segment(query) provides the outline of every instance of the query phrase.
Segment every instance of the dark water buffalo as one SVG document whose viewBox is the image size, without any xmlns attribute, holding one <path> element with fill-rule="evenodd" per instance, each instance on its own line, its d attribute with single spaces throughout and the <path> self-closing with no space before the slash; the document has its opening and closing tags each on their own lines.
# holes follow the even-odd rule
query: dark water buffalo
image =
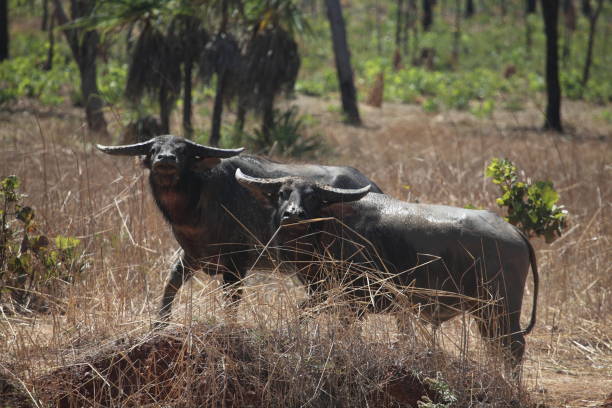
<svg viewBox="0 0 612 408">
<path fill-rule="evenodd" d="M 159 316 L 162 322 L 168 319 L 174 297 L 184 282 L 191 277 L 195 270 L 201 269 L 210 274 L 222 274 L 226 287 L 232 287 L 231 295 L 234 300 L 240 299 L 239 282 L 253 264 L 258 254 L 253 248 L 254 244 L 266 244 L 271 237 L 270 209 L 261 206 L 235 179 L 235 171 L 239 167 L 258 177 L 278 177 L 294 175 L 318 182 L 345 188 L 359 187 L 373 183 L 355 168 L 334 166 L 281 164 L 255 156 L 239 155 L 243 149 L 221 149 L 204 146 L 178 137 L 168 135 L 156 137 L 142 143 L 119 146 L 96 146 L 102 152 L 113 155 L 145 156 L 144 163 L 150 171 L 150 185 L 155 200 L 164 217 L 170 223 L 174 235 L 183 251 L 181 258 L 174 265 L 163 295 Z M 373 191 L 382 192 L 374 186 Z"/>
<path fill-rule="evenodd" d="M 409 304 L 418 305 L 422 316 L 434 324 L 439 324 L 467 310 L 476 316 L 481 334 L 486 338 L 498 340 L 510 354 L 513 366 L 521 361 L 525 346 L 524 335 L 530 332 L 535 324 L 538 277 L 534 250 L 526 237 L 515 227 L 491 212 L 445 206 L 407 203 L 379 194 L 368 194 L 368 188 L 342 189 L 290 177 L 267 179 L 248 176 L 239 169 L 236 173 L 237 180 L 252 191 L 262 203 L 273 208 L 273 225 L 280 228 L 277 239 L 283 261 L 295 262 L 298 277 L 308 286 L 310 295 L 319 294 L 330 277 L 329 264 L 320 259 L 343 261 L 343 271 L 333 279 L 342 279 L 355 310 L 359 314 L 368 309 L 378 312 L 391 309 L 404 298 Z M 531 265 L 534 282 L 534 300 L 530 324 L 523 331 L 519 325 L 525 282 Z M 389 288 L 388 281 L 394 283 L 395 291 Z"/>
</svg>

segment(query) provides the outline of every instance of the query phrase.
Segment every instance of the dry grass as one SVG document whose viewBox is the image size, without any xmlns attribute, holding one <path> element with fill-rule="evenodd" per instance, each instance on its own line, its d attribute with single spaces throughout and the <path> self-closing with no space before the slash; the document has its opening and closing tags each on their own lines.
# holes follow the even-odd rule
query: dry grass
<svg viewBox="0 0 612 408">
<path fill-rule="evenodd" d="M 330 140 L 336 153 L 322 161 L 353 165 L 375 180 L 386 193 L 406 200 L 462 206 L 470 204 L 494 210 L 495 189 L 482 177 L 485 164 L 492 156 L 507 156 L 532 178 L 553 180 L 572 216 L 570 228 L 563 237 L 550 246 L 535 240 L 541 276 L 538 325 L 528 338 L 522 388 L 508 383 L 472 328 L 456 318 L 435 332 L 423 325 L 414 337 L 398 336 L 393 318 L 374 314 L 357 327 L 341 328 L 334 313 L 324 313 L 307 324 L 298 324 L 297 302 L 305 295 L 289 276 L 255 273 L 247 279 L 248 287 L 235 323 L 228 322 L 218 280 L 199 275 L 179 293 L 173 315 L 173 327 L 161 337 L 151 337 L 149 327 L 157 309 L 162 287 L 177 245 L 153 204 L 142 167 L 131 159 L 107 157 L 93 152 L 78 112 L 66 110 L 62 117 L 27 113 L 0 114 L 0 175 L 17 174 L 22 180 L 28 203 L 36 208 L 40 227 L 50 235 L 74 235 L 81 239 L 91 264 L 77 283 L 66 287 L 55 311 L 47 315 L 0 315 L 0 365 L 11 383 L 26 385 L 36 400 L 59 401 L 51 386 L 76 373 L 75 363 L 88 362 L 91 373 L 100 359 L 142 351 L 146 356 L 139 376 L 158 372 L 144 364 L 152 359 L 174 364 L 171 382 L 136 387 L 136 392 L 111 401 L 115 405 L 153 405 L 163 399 L 168 406 L 210 405 L 325 406 L 339 402 L 329 394 L 342 398 L 345 406 L 381 406 L 402 403 L 395 380 L 413 369 L 433 378 L 437 370 L 456 391 L 463 407 L 470 398 L 491 402 L 488 406 L 541 403 L 551 406 L 598 406 L 612 387 L 612 273 L 610 203 L 612 199 L 611 126 L 594 121 L 590 105 L 566 104 L 565 116 L 574 135 L 560 136 L 538 132 L 537 110 L 528 111 L 519 117 L 505 113 L 496 114 L 493 120 L 477 120 L 462 114 L 427 115 L 410 106 L 384 105 L 382 110 L 364 107 L 365 128 L 354 128 L 341 125 L 320 100 L 301 98 L 297 103 L 319 120 L 318 130 Z M 531 306 L 531 291 L 527 289 L 523 314 L 526 322 Z M 175 342 L 171 349 L 180 354 L 164 353 L 163 341 Z"/>
</svg>

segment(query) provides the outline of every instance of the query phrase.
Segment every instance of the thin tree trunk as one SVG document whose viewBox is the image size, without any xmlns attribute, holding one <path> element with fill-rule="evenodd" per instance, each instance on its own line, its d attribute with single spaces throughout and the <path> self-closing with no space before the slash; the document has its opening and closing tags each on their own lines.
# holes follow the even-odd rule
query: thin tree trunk
<svg viewBox="0 0 612 408">
<path fill-rule="evenodd" d="M 274 97 L 264 98 L 263 116 L 262 119 L 262 131 L 264 136 L 264 140 L 265 146 L 271 148 L 272 146 L 271 133 L 274 127 Z"/>
<path fill-rule="evenodd" d="M 53 15 L 49 16 L 48 29 L 48 36 L 49 46 L 48 50 L 47 59 L 43 67 L 44 70 L 48 71 L 52 69 L 53 63 L 55 38 L 54 33 L 54 25 L 55 19 Z"/>
<path fill-rule="evenodd" d="M 226 82 L 225 75 L 223 74 L 217 76 L 216 92 L 215 97 L 213 111 L 211 133 L 209 140 L 209 144 L 212 146 L 218 146 L 220 139 L 220 133 L 223 109 L 224 94 L 226 86 Z"/>
<path fill-rule="evenodd" d="M 524 16 L 525 20 L 525 37 L 526 43 L 525 41 L 526 49 L 526 55 L 530 60 L 532 53 L 532 44 L 533 46 L 532 33 L 533 29 L 531 23 L 530 24 L 529 14 L 530 14 L 529 10 L 527 10 Z"/>
<path fill-rule="evenodd" d="M 341 7 L 339 0 L 326 0 L 327 13 L 331 31 L 336 66 L 341 95 L 343 110 L 349 123 L 356 125 L 362 124 L 361 123 L 357 102 L 357 93 L 354 85 L 353 74 L 350 58 L 350 53 L 346 37 L 345 25 Z"/>
<path fill-rule="evenodd" d="M 162 84 L 159 90 L 160 119 L 160 126 L 162 134 L 170 134 L 170 122 L 171 106 L 169 99 L 168 90 L 166 85 Z"/>
<path fill-rule="evenodd" d="M 395 46 L 396 50 L 400 50 L 403 38 L 404 18 L 404 0 L 397 0 L 396 7 L 397 7 L 396 12 L 396 23 L 395 42 Z"/>
<path fill-rule="evenodd" d="M 9 58 L 9 27 L 8 4 L 8 0 L 0 0 L 0 61 L 2 61 Z"/>
<path fill-rule="evenodd" d="M 43 0 L 42 3 L 43 12 L 41 22 L 41 31 L 47 31 L 49 24 L 49 20 L 48 22 L 49 17 L 48 2 L 48 0 Z"/>
<path fill-rule="evenodd" d="M 185 62 L 184 67 L 183 110 L 183 127 L 184 137 L 190 139 L 193 137 L 192 114 L 192 77 L 193 61 L 189 59 Z"/>
<path fill-rule="evenodd" d="M 546 72 L 547 94 L 548 97 L 544 127 L 546 129 L 554 130 L 558 132 L 563 132 L 561 120 L 561 89 L 559 81 L 558 52 L 558 30 L 559 0 L 542 0 L 542 8 L 546 37 Z"/>
<path fill-rule="evenodd" d="M 457 68 L 459 63 L 459 54 L 460 44 L 461 28 L 460 24 L 461 18 L 461 4 L 460 0 L 455 0 L 455 25 L 453 35 L 452 63 L 455 68 Z"/>
<path fill-rule="evenodd" d="M 375 27 L 377 46 L 377 52 L 379 57 L 382 56 L 382 41 L 383 37 L 382 30 L 381 24 L 382 25 L 380 16 L 379 3 L 378 1 L 375 1 L 374 6 L 375 23 L 376 29 Z"/>
<path fill-rule="evenodd" d="M 500 0 L 500 7 L 502 16 L 504 16 L 504 18 L 507 14 L 507 8 L 506 1 L 508 0 Z"/>
<path fill-rule="evenodd" d="M 99 38 L 98 32 L 94 30 L 83 32 L 76 28 L 65 28 L 63 31 L 76 62 L 80 72 L 82 97 L 85 105 L 86 117 L 89 130 L 103 135 L 108 137 L 107 126 L 102 109 L 104 104 L 100 97 L 97 85 L 97 78 L 96 57 Z M 89 15 L 94 5 L 94 1 L 90 0 L 72 0 L 71 7 L 72 20 Z M 60 25 L 65 25 L 70 22 L 64 10 L 60 0 L 54 0 L 55 10 L 55 17 Z"/>
<path fill-rule="evenodd" d="M 474 1 L 472 0 L 466 0 L 465 14 L 465 18 L 468 19 L 472 17 L 474 15 L 475 11 Z"/>
<path fill-rule="evenodd" d="M 566 61 L 569 59 L 571 50 L 571 44 L 573 33 L 576 29 L 576 12 L 572 0 L 563 0 L 564 23 L 564 36 L 562 56 L 563 60 Z"/>
<path fill-rule="evenodd" d="M 243 132 L 246 119 L 247 110 L 246 105 L 246 104 L 243 99 L 244 98 L 239 97 L 238 102 L 237 113 L 236 117 L 235 128 L 239 133 Z"/>
<path fill-rule="evenodd" d="M 537 1 L 535 0 L 526 0 L 526 14 L 532 14 L 536 12 L 537 6 Z"/>
<path fill-rule="evenodd" d="M 417 0 L 409 0 L 409 9 L 411 13 L 411 23 L 413 43 L 411 55 L 410 60 L 414 61 L 419 46 L 418 9 L 418 5 Z"/>
<path fill-rule="evenodd" d="M 589 34 L 587 50 L 581 83 L 584 88 L 589 80 L 590 68 L 592 64 L 592 56 L 594 44 L 594 40 L 596 31 L 596 24 L 603 7 L 603 0 L 598 0 L 597 7 L 594 13 L 591 13 L 589 20 Z"/>
<path fill-rule="evenodd" d="M 403 19 L 402 32 L 402 43 L 403 53 L 408 59 L 410 49 L 409 44 L 410 38 L 409 34 L 413 24 L 412 5 L 414 2 L 414 0 L 405 0 L 405 4 L 403 13 L 404 15 Z"/>
<path fill-rule="evenodd" d="M 585 17 L 590 18 L 592 13 L 592 9 L 591 5 L 590 0 L 581 0 L 581 8 L 582 12 Z"/>
<path fill-rule="evenodd" d="M 426 31 L 425 32 L 429 31 L 433 23 L 433 17 L 432 0 L 424 0 L 422 1 L 423 11 L 422 21 L 423 31 Z"/>
</svg>

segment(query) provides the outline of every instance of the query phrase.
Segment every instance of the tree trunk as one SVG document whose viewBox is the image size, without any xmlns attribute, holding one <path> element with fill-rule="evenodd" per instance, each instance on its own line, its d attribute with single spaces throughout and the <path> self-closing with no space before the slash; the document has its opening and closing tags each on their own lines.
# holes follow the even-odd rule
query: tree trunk
<svg viewBox="0 0 612 408">
<path fill-rule="evenodd" d="M 80 72 L 82 97 L 85 105 L 86 117 L 89 130 L 108 137 L 107 126 L 102 109 L 104 104 L 100 97 L 97 85 L 97 72 L 96 61 L 97 49 L 99 38 L 97 31 L 93 30 L 83 32 L 83 29 L 75 28 L 65 28 L 63 31 L 76 62 Z M 95 4 L 94 0 L 72 0 L 71 7 L 72 22 L 80 17 L 88 16 L 91 12 Z M 70 21 L 64 10 L 60 0 L 54 0 L 55 10 L 55 17 L 60 25 L 67 25 Z"/>
<path fill-rule="evenodd" d="M 263 104 L 264 104 L 263 110 L 262 125 L 262 132 L 264 136 L 264 143 L 266 147 L 271 148 L 272 146 L 271 133 L 274 127 L 274 97 L 264 98 Z"/>
<path fill-rule="evenodd" d="M 397 7 L 396 12 L 396 23 L 395 42 L 395 46 L 396 50 L 400 50 L 402 45 L 403 36 L 404 20 L 404 0 L 397 0 L 396 7 Z"/>
<path fill-rule="evenodd" d="M 547 94 L 548 97 L 544 127 L 546 129 L 554 130 L 558 132 L 563 132 L 561 121 L 561 89 L 559 81 L 558 54 L 558 30 L 559 0 L 542 0 L 541 6 L 543 14 L 546 37 L 546 72 Z"/>
<path fill-rule="evenodd" d="M 505 17 L 507 14 L 507 8 L 506 1 L 508 0 L 500 0 L 500 3 L 501 15 Z"/>
<path fill-rule="evenodd" d="M 0 0 L 0 62 L 9 58 L 9 28 L 8 5 L 8 0 Z"/>
<path fill-rule="evenodd" d="M 159 90 L 160 119 L 160 126 L 162 134 L 170 134 L 170 124 L 171 106 L 168 89 L 166 85 L 162 84 Z"/>
<path fill-rule="evenodd" d="M 184 62 L 184 79 L 183 98 L 183 127 L 184 137 L 190 139 L 193 137 L 192 114 L 192 78 L 193 62 L 190 58 Z"/>
<path fill-rule="evenodd" d="M 235 128 L 239 133 L 243 133 L 244 127 L 246 121 L 246 117 L 247 111 L 246 104 L 243 99 L 240 97 L 238 99 L 237 115 L 236 116 Z"/>
<path fill-rule="evenodd" d="M 529 18 L 529 14 L 530 14 L 529 10 L 526 10 L 526 12 L 524 16 L 525 18 L 525 36 L 526 44 L 525 42 L 526 48 L 526 55 L 530 60 L 532 53 L 532 46 L 533 42 L 532 37 L 532 26 Z"/>
<path fill-rule="evenodd" d="M 572 0 L 563 0 L 564 26 L 564 36 L 562 56 L 563 60 L 566 61 L 569 59 L 571 50 L 571 44 L 573 33 L 576 29 L 576 12 Z"/>
<path fill-rule="evenodd" d="M 213 110 L 211 133 L 209 140 L 209 144 L 212 146 L 218 146 L 220 139 L 220 133 L 223 109 L 224 94 L 226 86 L 226 79 L 224 74 L 217 76 L 217 80 L 216 91 Z"/>
<path fill-rule="evenodd" d="M 382 30 L 382 26 L 380 12 L 379 5 L 378 1 L 375 1 L 374 5 L 375 27 L 376 38 L 377 48 L 377 53 L 379 57 L 382 57 L 383 50 L 382 43 L 383 37 Z"/>
<path fill-rule="evenodd" d="M 592 13 L 592 9 L 591 5 L 590 0 L 581 0 L 581 8 L 582 12 L 585 17 L 590 18 Z"/>
<path fill-rule="evenodd" d="M 49 26 L 49 15 L 48 4 L 48 0 L 43 0 L 42 3 L 43 12 L 41 22 L 41 31 L 47 31 L 47 30 Z"/>
<path fill-rule="evenodd" d="M 589 79 L 590 69 L 592 63 L 592 55 L 594 43 L 594 39 L 596 30 L 596 24 L 603 7 L 603 0 L 598 0 L 597 7 L 594 13 L 590 12 L 589 23 L 589 33 L 587 51 L 583 72 L 582 81 L 581 81 L 583 88 L 587 83 Z"/>
<path fill-rule="evenodd" d="M 455 0 L 455 23 L 453 35 L 452 62 L 453 66 L 457 69 L 459 62 L 459 52 L 460 46 L 461 28 L 460 24 L 461 14 L 461 4 L 460 0 Z"/>
<path fill-rule="evenodd" d="M 474 15 L 475 11 L 474 1 L 472 0 L 466 0 L 465 14 L 465 18 L 468 19 L 472 17 Z"/>
<path fill-rule="evenodd" d="M 412 30 L 413 45 L 411 49 L 411 55 L 410 59 L 414 61 L 419 45 L 419 40 L 418 17 L 418 5 L 417 0 L 409 0 L 409 11 L 411 14 L 411 18 L 410 22 Z"/>
<path fill-rule="evenodd" d="M 433 17 L 432 0 L 423 0 L 422 4 L 423 8 L 422 25 L 425 32 L 429 31 L 433 23 Z"/>
<path fill-rule="evenodd" d="M 327 13 L 331 31 L 336 66 L 341 95 L 343 110 L 349 123 L 356 125 L 362 124 L 361 123 L 357 102 L 357 93 L 354 85 L 353 74 L 350 59 L 350 53 L 347 42 L 346 36 L 345 25 L 339 0 L 326 0 Z"/>
<path fill-rule="evenodd" d="M 53 15 L 50 15 L 48 23 L 48 36 L 49 46 L 48 50 L 47 59 L 43 67 L 44 70 L 48 71 L 52 69 L 53 63 L 55 38 L 54 33 L 54 25 L 55 19 Z"/>
<path fill-rule="evenodd" d="M 527 0 L 526 3 L 526 14 L 532 14 L 536 12 L 537 6 L 537 1 L 535 0 Z"/>
</svg>

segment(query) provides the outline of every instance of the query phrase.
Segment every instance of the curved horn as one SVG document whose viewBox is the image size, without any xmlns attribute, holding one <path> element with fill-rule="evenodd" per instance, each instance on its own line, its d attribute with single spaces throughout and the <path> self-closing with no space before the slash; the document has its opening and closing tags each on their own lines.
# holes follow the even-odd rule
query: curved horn
<svg viewBox="0 0 612 408">
<path fill-rule="evenodd" d="M 150 139 L 150 140 L 143 142 L 135 144 L 115 146 L 106 146 L 97 144 L 96 147 L 99 150 L 107 154 L 114 155 L 136 156 L 140 155 L 144 155 L 148 154 L 150 148 L 154 141 L 154 139 Z"/>
<path fill-rule="evenodd" d="M 212 147 L 201 145 L 192 141 L 186 139 L 185 142 L 192 150 L 196 154 L 202 157 L 217 158 L 226 158 L 230 157 L 235 156 L 241 153 L 244 149 L 243 147 L 235 149 L 224 149 Z"/>
<path fill-rule="evenodd" d="M 321 197 L 321 199 L 329 204 L 340 202 L 349 202 L 356 201 L 364 197 L 370 190 L 371 184 L 359 189 L 345 189 L 332 187 L 328 185 L 316 184 L 313 187 Z"/>
<path fill-rule="evenodd" d="M 278 178 L 258 178 L 246 175 L 238 168 L 235 173 L 235 177 L 237 181 L 246 187 L 255 189 L 260 190 L 267 193 L 274 193 L 278 191 L 282 185 L 287 182 L 296 179 L 290 176 Z"/>
</svg>

